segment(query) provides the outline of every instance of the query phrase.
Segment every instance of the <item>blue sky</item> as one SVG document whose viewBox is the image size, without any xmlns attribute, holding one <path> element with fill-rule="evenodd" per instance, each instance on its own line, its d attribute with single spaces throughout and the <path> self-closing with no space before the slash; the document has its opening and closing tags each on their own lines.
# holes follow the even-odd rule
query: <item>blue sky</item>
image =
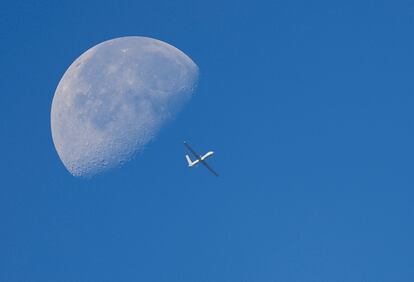
<svg viewBox="0 0 414 282">
<path fill-rule="evenodd" d="M 281 281 L 414 281 L 413 169 L 414 117 L 413 113 L 414 5 L 413 1 L 299 1 L 67 1 L 63 3 L 48 1 L 3 2 L 0 12 L 1 63 L 0 104 L 1 159 L 0 164 L 0 281 L 252 281 L 256 282 Z M 87 49 L 105 40 L 128 35 L 150 36 L 169 43 L 184 51 L 199 65 L 201 74 L 199 87 L 191 102 L 134 161 L 121 168 L 89 180 L 76 179 L 67 172 L 54 149 L 50 129 L 50 108 L 54 92 L 61 77 L 71 62 Z M 187 169 L 182 140 L 187 140 L 200 152 L 212 149 L 217 153 L 210 163 L 222 174 L 217 179 L 202 169 Z"/>
</svg>

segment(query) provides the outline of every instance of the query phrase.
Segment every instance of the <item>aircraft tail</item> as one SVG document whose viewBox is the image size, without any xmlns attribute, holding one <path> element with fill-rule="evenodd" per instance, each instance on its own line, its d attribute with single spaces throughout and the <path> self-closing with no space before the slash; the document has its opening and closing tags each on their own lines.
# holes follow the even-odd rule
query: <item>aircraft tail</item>
<svg viewBox="0 0 414 282">
<path fill-rule="evenodd" d="M 191 160 L 189 156 L 190 155 L 185 155 L 186 159 L 188 163 L 188 167 L 189 165 L 190 167 L 194 165 L 194 164 Z"/>
</svg>

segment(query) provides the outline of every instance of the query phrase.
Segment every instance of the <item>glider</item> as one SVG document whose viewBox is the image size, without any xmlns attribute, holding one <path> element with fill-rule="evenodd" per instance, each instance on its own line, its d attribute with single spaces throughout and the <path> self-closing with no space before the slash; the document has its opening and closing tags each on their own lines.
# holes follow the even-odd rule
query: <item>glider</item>
<svg viewBox="0 0 414 282">
<path fill-rule="evenodd" d="M 189 167 L 192 167 L 200 163 L 202 164 L 211 172 L 216 176 L 218 176 L 218 173 L 217 173 L 209 166 L 205 160 L 210 157 L 215 153 L 212 151 L 207 152 L 206 154 L 202 156 L 195 152 L 187 142 L 184 142 L 185 147 L 191 152 L 196 159 L 195 161 L 192 161 L 189 155 L 185 155 Z"/>
</svg>

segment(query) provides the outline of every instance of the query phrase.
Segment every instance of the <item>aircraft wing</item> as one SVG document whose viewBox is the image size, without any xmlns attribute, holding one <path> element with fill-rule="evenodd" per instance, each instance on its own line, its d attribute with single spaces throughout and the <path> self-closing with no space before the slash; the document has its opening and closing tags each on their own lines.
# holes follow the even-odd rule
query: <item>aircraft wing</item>
<svg viewBox="0 0 414 282">
<path fill-rule="evenodd" d="M 207 163 L 208 162 L 202 161 L 201 162 L 202 164 L 216 176 L 219 176 L 218 173 L 215 172 Z"/>
<path fill-rule="evenodd" d="M 195 152 L 187 142 L 184 142 L 184 144 L 189 151 L 196 157 L 194 158 L 201 159 L 201 156 Z"/>
</svg>

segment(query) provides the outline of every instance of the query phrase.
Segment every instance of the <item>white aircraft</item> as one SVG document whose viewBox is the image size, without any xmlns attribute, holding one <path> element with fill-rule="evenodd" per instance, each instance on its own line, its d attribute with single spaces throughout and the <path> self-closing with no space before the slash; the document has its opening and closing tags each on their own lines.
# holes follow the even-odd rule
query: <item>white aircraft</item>
<svg viewBox="0 0 414 282">
<path fill-rule="evenodd" d="M 206 154 L 202 156 L 196 153 L 190 146 L 187 142 L 184 142 L 185 147 L 193 154 L 196 159 L 195 161 L 192 161 L 188 154 L 185 156 L 189 167 L 192 167 L 200 163 L 201 163 L 208 169 L 216 176 L 218 176 L 218 174 L 207 164 L 205 160 L 210 157 L 215 153 L 212 151 L 207 152 Z"/>
</svg>

